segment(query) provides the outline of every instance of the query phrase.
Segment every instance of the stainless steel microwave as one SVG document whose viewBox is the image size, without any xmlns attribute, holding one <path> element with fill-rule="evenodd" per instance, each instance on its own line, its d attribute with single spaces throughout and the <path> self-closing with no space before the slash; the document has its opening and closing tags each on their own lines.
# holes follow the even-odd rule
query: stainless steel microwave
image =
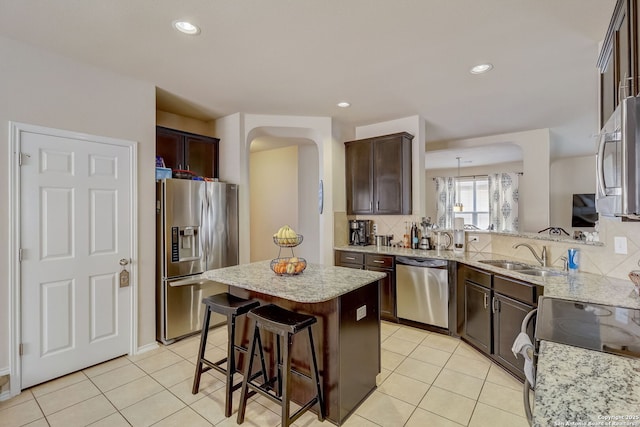
<svg viewBox="0 0 640 427">
<path fill-rule="evenodd" d="M 597 155 L 597 176 L 596 209 L 600 215 L 609 216 L 627 217 L 631 219 L 640 219 L 640 97 L 629 97 L 623 100 L 606 123 L 599 136 Z"/>
</svg>

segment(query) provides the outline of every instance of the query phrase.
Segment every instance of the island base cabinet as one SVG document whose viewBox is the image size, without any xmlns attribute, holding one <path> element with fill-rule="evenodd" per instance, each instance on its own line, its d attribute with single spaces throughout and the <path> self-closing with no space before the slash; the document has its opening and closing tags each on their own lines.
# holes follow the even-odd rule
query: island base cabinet
<svg viewBox="0 0 640 427">
<path fill-rule="evenodd" d="M 381 372 L 380 325 L 380 311 L 378 305 L 371 303 L 374 293 L 378 292 L 378 284 L 375 283 L 340 297 L 340 377 L 337 385 L 340 390 L 340 420 L 344 420 L 376 387 L 376 376 Z"/>
<path fill-rule="evenodd" d="M 379 282 L 374 282 L 331 300 L 319 303 L 308 304 L 295 302 L 281 298 L 230 286 L 230 292 L 238 297 L 258 299 L 263 304 L 273 303 L 289 310 L 315 316 L 318 322 L 312 326 L 315 348 L 322 386 L 326 418 L 334 424 L 340 425 L 376 387 L 376 378 L 381 369 Z M 292 350 L 292 367 L 308 375 L 311 357 L 309 353 L 307 333 L 302 333 L 295 336 Z M 311 381 L 293 374 L 292 379 L 293 401 L 299 404 L 307 403 L 315 394 L 315 388 Z M 270 376 L 275 376 L 275 339 L 265 332 L 262 336 Z M 238 342 L 248 346 L 251 331 L 245 316 L 237 320 Z M 245 358 L 240 353 L 237 360 L 238 365 L 244 369 Z M 254 359 L 253 373 L 259 370 L 259 361 Z"/>
</svg>

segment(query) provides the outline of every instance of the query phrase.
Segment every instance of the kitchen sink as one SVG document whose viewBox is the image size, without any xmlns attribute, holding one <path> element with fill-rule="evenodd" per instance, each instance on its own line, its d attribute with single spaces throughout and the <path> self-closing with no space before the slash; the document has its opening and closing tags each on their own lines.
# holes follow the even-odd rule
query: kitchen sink
<svg viewBox="0 0 640 427">
<path fill-rule="evenodd" d="M 556 271 L 537 269 L 533 269 L 529 270 L 519 270 L 518 273 L 534 276 L 543 277 L 561 276 L 565 275 L 565 273 Z"/>
<path fill-rule="evenodd" d="M 519 262 L 514 261 L 502 260 L 481 260 L 479 262 L 497 267 L 502 268 L 526 275 L 541 277 L 561 276 L 567 274 L 562 272 L 537 268 L 534 266 Z"/>
<path fill-rule="evenodd" d="M 502 268 L 509 270 L 531 270 L 532 266 L 523 263 L 504 260 L 482 260 L 478 262 Z"/>
</svg>

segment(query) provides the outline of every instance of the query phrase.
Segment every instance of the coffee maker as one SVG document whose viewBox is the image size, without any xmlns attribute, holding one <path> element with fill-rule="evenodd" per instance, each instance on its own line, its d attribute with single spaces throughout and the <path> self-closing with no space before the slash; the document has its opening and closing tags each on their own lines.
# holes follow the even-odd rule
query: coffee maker
<svg viewBox="0 0 640 427">
<path fill-rule="evenodd" d="M 349 245 L 358 245 L 365 246 L 370 244 L 371 240 L 371 220 L 349 220 Z"/>
</svg>

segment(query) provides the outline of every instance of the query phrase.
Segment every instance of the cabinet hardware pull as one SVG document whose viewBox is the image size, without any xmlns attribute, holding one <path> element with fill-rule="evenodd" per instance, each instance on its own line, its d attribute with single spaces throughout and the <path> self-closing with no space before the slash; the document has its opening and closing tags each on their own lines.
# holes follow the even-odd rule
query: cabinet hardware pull
<svg viewBox="0 0 640 427">
<path fill-rule="evenodd" d="M 346 256 L 345 259 L 350 260 L 355 260 L 355 257 L 352 257 Z"/>
<path fill-rule="evenodd" d="M 370 209 L 368 210 L 372 211 L 373 209 L 373 203 L 374 202 L 370 201 Z"/>
<path fill-rule="evenodd" d="M 380 203 L 381 202 L 377 201 L 377 206 L 376 208 L 379 212 L 380 208 Z"/>
<path fill-rule="evenodd" d="M 488 308 L 488 294 L 484 293 L 486 294 L 483 294 L 483 308 L 486 309 Z"/>
<path fill-rule="evenodd" d="M 498 299 L 494 297 L 492 301 L 492 313 L 495 314 L 498 310 L 499 312 L 499 304 L 500 304 Z"/>
<path fill-rule="evenodd" d="M 384 262 L 385 261 L 377 260 L 373 260 L 374 263 L 378 263 L 383 264 Z"/>
</svg>

